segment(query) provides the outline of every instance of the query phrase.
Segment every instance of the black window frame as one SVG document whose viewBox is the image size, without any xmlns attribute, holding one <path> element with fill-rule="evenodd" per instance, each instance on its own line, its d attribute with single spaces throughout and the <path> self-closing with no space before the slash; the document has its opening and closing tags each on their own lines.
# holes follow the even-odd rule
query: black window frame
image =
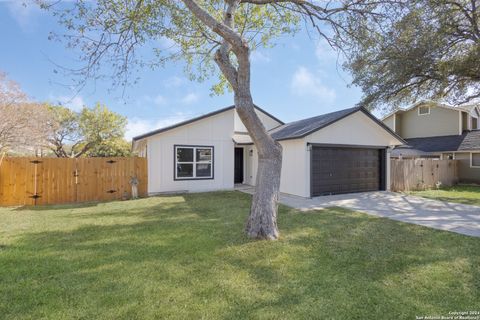
<svg viewBox="0 0 480 320">
<path fill-rule="evenodd" d="M 202 180 L 214 180 L 214 146 L 206 145 L 176 145 L 176 143 L 173 147 L 173 154 L 174 162 L 173 175 L 174 181 Z M 177 148 L 189 148 L 193 149 L 193 161 L 191 162 L 193 165 L 193 177 L 177 177 Z M 211 166 L 211 176 L 205 177 L 196 177 L 196 164 L 209 163 Z M 211 149 L 211 158 L 210 162 L 196 162 L 197 153 L 197 149 Z"/>
</svg>

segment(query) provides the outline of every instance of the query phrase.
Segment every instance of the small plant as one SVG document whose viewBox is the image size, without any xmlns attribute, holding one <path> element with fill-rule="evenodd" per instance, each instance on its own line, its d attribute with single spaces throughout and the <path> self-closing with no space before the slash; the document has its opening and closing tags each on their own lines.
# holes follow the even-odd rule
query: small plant
<svg viewBox="0 0 480 320">
<path fill-rule="evenodd" d="M 435 184 L 436 189 L 439 190 L 441 188 L 442 184 L 442 182 L 441 181 L 437 181 Z"/>
</svg>

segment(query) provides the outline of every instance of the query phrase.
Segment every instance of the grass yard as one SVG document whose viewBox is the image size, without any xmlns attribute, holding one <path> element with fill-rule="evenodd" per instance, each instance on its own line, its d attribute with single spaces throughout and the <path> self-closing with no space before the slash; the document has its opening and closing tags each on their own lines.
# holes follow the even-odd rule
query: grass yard
<svg viewBox="0 0 480 320">
<path fill-rule="evenodd" d="M 157 197 L 132 201 L 22 209 L 0 208 L 0 314 L 3 319 L 246 319 L 413 319 L 417 316 L 447 315 L 451 311 L 480 310 L 480 239 L 402 223 L 336 208 L 305 213 L 284 207 L 280 208 L 279 225 L 282 239 L 274 242 L 252 241 L 244 237 L 242 230 L 248 212 L 250 197 L 237 191 Z"/>
<path fill-rule="evenodd" d="M 459 186 L 448 187 L 444 187 L 438 190 L 431 190 L 410 192 L 410 194 L 427 198 L 450 202 L 454 202 L 472 205 L 480 206 L 480 186 L 457 185 Z"/>
</svg>

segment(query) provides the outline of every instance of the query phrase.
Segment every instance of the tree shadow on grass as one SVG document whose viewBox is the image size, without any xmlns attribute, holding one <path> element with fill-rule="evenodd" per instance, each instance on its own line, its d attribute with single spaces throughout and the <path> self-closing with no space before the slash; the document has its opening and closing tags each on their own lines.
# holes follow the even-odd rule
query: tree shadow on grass
<svg viewBox="0 0 480 320">
<path fill-rule="evenodd" d="M 429 190 L 425 191 L 413 192 L 414 195 L 416 195 L 428 198 L 442 201 L 447 202 L 460 203 L 470 205 L 480 206 L 480 186 L 474 185 L 458 185 L 450 187 L 443 187 L 438 190 Z"/>
<path fill-rule="evenodd" d="M 38 206 L 31 205 L 27 205 L 16 207 L 11 210 L 15 211 L 48 211 L 57 210 L 76 209 L 92 207 L 95 207 L 103 203 L 108 203 L 106 202 L 86 202 L 82 203 L 67 204 L 49 205 L 36 205 Z"/>
<path fill-rule="evenodd" d="M 309 315 L 320 315 L 324 318 L 363 318 L 411 318 L 416 315 L 446 313 L 459 308 L 472 309 L 480 307 L 480 275 L 477 266 L 480 261 L 478 249 L 480 243 L 478 239 L 374 217 L 337 208 L 306 213 L 281 214 L 280 223 L 284 239 L 288 246 L 280 246 L 268 255 L 236 255 L 234 250 L 228 261 L 243 271 L 247 270 L 255 282 L 265 284 L 265 291 L 275 289 L 276 294 L 273 299 L 258 299 L 251 313 L 256 316 L 276 310 L 286 312 L 293 310 L 292 316 L 309 310 Z M 272 268 L 270 262 L 279 257 L 278 264 L 283 267 L 288 266 L 288 273 L 281 268 Z M 233 310 L 231 316 L 238 314 L 239 310 Z"/>
<path fill-rule="evenodd" d="M 60 230 L 25 234 L 8 249 L 0 251 L 0 294 L 8 298 L 9 303 L 0 304 L 0 312 L 8 317 L 91 318 L 303 318 L 404 318 L 440 310 L 475 309 L 472 301 L 479 301 L 480 281 L 478 270 L 480 240 L 369 216 L 338 208 L 304 213 L 282 206 L 279 213 L 280 240 L 272 242 L 248 240 L 242 232 L 249 209 L 249 196 L 231 192 L 167 197 L 123 204 L 124 208 L 108 207 L 98 212 L 73 212 L 63 217 L 80 225 L 72 231 Z"/>
</svg>

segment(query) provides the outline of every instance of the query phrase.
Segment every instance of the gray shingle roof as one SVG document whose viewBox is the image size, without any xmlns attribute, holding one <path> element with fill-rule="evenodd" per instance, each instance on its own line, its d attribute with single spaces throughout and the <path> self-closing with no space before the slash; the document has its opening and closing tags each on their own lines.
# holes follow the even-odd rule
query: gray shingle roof
<svg viewBox="0 0 480 320">
<path fill-rule="evenodd" d="M 391 155 L 393 157 L 401 157 L 399 156 L 406 157 L 427 157 L 431 154 L 430 153 L 419 150 L 407 145 L 402 145 L 404 146 L 399 146 L 392 150 Z"/>
<path fill-rule="evenodd" d="M 465 131 L 462 135 L 440 136 L 433 137 L 417 138 L 405 139 L 409 146 L 416 149 L 426 152 L 462 151 L 480 150 L 480 130 L 475 130 L 473 131 Z"/>
<path fill-rule="evenodd" d="M 271 134 L 274 139 L 279 140 L 294 139 L 301 138 L 307 135 L 343 118 L 357 111 L 361 110 L 361 107 L 354 107 L 318 116 L 296 121 L 285 124 L 270 131 Z"/>
</svg>

